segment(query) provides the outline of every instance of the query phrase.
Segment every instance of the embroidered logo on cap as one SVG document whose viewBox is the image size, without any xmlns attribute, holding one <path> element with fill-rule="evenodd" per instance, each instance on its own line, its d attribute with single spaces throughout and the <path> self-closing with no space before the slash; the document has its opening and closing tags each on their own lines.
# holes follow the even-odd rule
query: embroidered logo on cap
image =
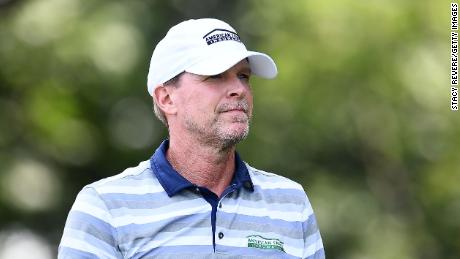
<svg viewBox="0 0 460 259">
<path fill-rule="evenodd" d="M 270 238 L 265 238 L 259 235 L 249 235 L 251 236 L 247 236 L 248 240 L 248 247 L 251 247 L 263 249 L 272 249 L 279 250 L 284 252 L 283 244 L 285 244 L 283 242 L 278 239 Z"/>
<path fill-rule="evenodd" d="M 203 38 L 206 41 L 207 45 L 210 45 L 218 42 L 230 40 L 236 41 L 241 43 L 241 40 L 237 33 L 228 30 L 222 29 L 215 29 L 210 32 L 206 34 Z"/>
</svg>

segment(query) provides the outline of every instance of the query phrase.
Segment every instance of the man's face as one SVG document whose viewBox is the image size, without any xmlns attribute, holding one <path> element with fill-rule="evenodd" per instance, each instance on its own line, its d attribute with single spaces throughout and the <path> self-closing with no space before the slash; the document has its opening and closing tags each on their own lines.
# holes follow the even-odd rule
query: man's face
<svg viewBox="0 0 460 259">
<path fill-rule="evenodd" d="M 218 147 L 225 148 L 231 147 L 246 137 L 249 131 L 249 123 L 252 115 L 253 99 L 249 83 L 251 72 L 247 60 L 243 60 L 228 70 L 221 74 L 213 76 L 202 76 L 189 73 L 185 73 L 181 76 L 178 89 L 177 87 L 175 93 L 177 105 L 177 114 L 178 126 L 201 141 Z"/>
</svg>

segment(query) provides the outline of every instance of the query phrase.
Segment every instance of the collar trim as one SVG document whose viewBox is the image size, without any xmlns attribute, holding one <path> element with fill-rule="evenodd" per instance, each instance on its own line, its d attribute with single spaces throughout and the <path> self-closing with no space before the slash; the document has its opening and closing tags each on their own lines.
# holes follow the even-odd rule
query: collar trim
<svg viewBox="0 0 460 259">
<path fill-rule="evenodd" d="M 170 198 L 184 189 L 198 187 L 185 178 L 174 169 L 166 158 L 166 152 L 169 147 L 169 140 L 164 140 L 154 153 L 150 159 L 150 165 L 153 172 L 160 183 Z M 235 153 L 235 171 L 230 186 L 235 186 L 237 190 L 242 187 L 251 192 L 254 192 L 254 186 L 249 174 L 246 164 L 241 159 L 237 153 Z"/>
</svg>

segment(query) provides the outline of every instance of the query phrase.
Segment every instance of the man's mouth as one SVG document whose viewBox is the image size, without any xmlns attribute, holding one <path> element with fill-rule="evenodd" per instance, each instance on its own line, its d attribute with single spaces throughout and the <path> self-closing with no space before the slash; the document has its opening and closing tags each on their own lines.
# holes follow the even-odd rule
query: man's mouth
<svg viewBox="0 0 460 259">
<path fill-rule="evenodd" d="M 248 104 L 244 102 L 239 102 L 241 103 L 233 104 L 223 104 L 220 108 L 219 106 L 218 112 L 223 113 L 228 113 L 233 112 L 237 113 L 238 112 L 242 112 L 246 114 L 248 114 L 248 110 L 249 110 Z"/>
<path fill-rule="evenodd" d="M 235 108 L 237 109 L 230 109 L 222 111 L 225 113 L 226 112 L 240 112 L 247 113 L 246 110 L 242 109 Z"/>
</svg>

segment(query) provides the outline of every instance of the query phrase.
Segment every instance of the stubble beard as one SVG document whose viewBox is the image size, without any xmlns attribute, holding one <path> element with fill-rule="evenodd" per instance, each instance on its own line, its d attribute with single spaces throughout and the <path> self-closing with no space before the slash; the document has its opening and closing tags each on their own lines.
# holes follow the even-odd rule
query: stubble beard
<svg viewBox="0 0 460 259">
<path fill-rule="evenodd" d="M 248 136 L 249 132 L 251 117 L 247 111 L 244 117 L 240 115 L 234 116 L 230 118 L 231 123 L 245 124 L 241 130 L 241 125 L 235 129 L 230 126 L 226 125 L 230 122 L 226 122 L 224 117 L 222 114 L 218 114 L 211 122 L 209 127 L 203 124 L 199 125 L 193 118 L 189 117 L 185 117 L 185 124 L 189 132 L 193 132 L 202 143 L 218 148 L 221 150 L 227 150 L 233 147 Z"/>
<path fill-rule="evenodd" d="M 238 118 L 234 119 L 239 123 L 243 123 L 245 124 L 243 129 L 234 130 L 229 128 L 227 128 L 223 125 L 222 121 L 217 121 L 216 125 L 215 130 L 217 137 L 219 143 L 215 143 L 222 147 L 222 149 L 226 149 L 230 148 L 234 146 L 243 140 L 247 137 L 249 133 L 250 119 L 248 116 L 247 118 L 242 120 Z"/>
</svg>

